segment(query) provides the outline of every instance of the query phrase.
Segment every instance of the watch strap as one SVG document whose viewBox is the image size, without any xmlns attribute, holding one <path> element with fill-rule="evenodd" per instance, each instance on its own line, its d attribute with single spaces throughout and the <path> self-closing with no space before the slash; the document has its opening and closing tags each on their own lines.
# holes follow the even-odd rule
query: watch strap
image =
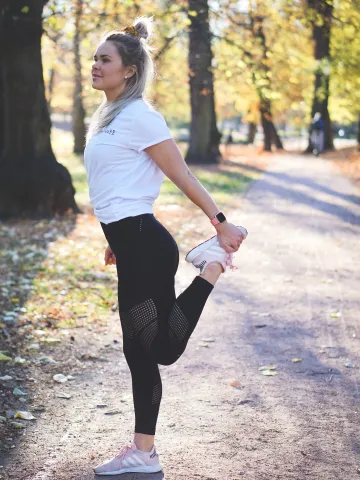
<svg viewBox="0 0 360 480">
<path fill-rule="evenodd" d="M 217 225 L 226 221 L 226 218 L 223 212 L 218 212 L 211 221 L 210 221 L 213 226 Z"/>
</svg>

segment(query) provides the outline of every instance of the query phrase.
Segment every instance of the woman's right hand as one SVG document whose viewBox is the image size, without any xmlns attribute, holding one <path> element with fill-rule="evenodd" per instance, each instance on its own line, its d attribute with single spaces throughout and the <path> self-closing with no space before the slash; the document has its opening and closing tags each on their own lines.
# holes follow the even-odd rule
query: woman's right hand
<svg viewBox="0 0 360 480">
<path fill-rule="evenodd" d="M 109 265 L 113 265 L 116 264 L 116 259 L 115 255 L 111 249 L 109 245 L 108 245 L 107 249 L 106 247 L 104 258 L 105 262 L 105 266 Z"/>
</svg>

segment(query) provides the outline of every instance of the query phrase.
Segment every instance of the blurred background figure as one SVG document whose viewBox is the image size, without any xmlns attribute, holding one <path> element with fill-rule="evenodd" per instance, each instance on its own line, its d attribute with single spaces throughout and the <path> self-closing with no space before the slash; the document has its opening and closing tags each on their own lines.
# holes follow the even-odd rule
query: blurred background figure
<svg viewBox="0 0 360 480">
<path fill-rule="evenodd" d="M 316 112 L 311 122 L 311 130 L 310 137 L 312 148 L 314 155 L 318 155 L 323 152 L 324 148 L 324 125 L 325 127 L 324 121 L 322 118 L 321 113 Z"/>
<path fill-rule="evenodd" d="M 228 156 L 230 152 L 230 146 L 233 142 L 232 130 L 230 130 L 230 131 L 226 138 L 225 145 L 225 155 Z"/>
</svg>

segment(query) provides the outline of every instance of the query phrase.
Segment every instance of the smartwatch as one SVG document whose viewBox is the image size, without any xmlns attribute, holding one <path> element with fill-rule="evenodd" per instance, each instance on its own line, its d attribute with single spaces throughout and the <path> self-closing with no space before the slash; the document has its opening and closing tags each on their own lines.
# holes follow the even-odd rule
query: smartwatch
<svg viewBox="0 0 360 480">
<path fill-rule="evenodd" d="M 226 218 L 223 212 L 218 212 L 211 221 L 211 224 L 215 226 L 226 221 Z"/>
</svg>

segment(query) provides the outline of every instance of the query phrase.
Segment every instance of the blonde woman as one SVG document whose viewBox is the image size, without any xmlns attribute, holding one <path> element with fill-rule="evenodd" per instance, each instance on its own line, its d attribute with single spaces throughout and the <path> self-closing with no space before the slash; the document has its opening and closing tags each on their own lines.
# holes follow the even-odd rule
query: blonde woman
<svg viewBox="0 0 360 480">
<path fill-rule="evenodd" d="M 85 159 L 91 201 L 108 243 L 105 253 L 105 265 L 117 264 L 119 310 L 123 336 L 123 351 L 131 373 L 135 419 L 134 438 L 113 457 L 95 468 L 95 474 L 115 475 L 127 472 L 157 472 L 162 469 L 154 443 L 154 439 L 162 392 L 162 386 L 158 365 L 171 365 L 181 356 L 198 321 L 207 299 L 219 277 L 231 263 L 233 252 L 237 251 L 247 233 L 245 228 L 228 223 L 206 190 L 189 170 L 161 114 L 154 110 L 145 98 L 144 92 L 153 75 L 152 49 L 148 44 L 152 29 L 152 18 L 141 17 L 122 31 L 110 32 L 96 49 L 92 71 L 92 87 L 105 93 L 104 101 L 93 116 L 88 132 Z M 165 174 L 208 216 L 218 233 L 189 252 L 186 259 L 200 269 L 200 273 L 180 296 L 175 297 L 174 278 L 178 267 L 179 255 L 177 244 L 171 235 L 153 215 L 153 204 L 158 195 Z"/>
</svg>

